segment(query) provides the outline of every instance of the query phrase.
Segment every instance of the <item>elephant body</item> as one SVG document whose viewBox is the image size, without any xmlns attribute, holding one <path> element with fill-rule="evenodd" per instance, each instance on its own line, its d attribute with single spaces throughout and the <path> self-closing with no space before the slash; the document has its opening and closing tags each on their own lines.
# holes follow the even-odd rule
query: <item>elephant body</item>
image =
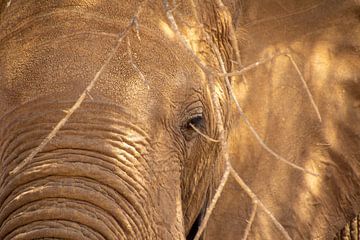
<svg viewBox="0 0 360 240">
<path fill-rule="evenodd" d="M 359 54 L 360 31 L 358 5 L 352 1 L 256 1 L 216 0 L 150 1 L 104 1 L 88 0 L 42 1 L 34 0 L 22 1 L 0 0 L 0 239 L 193 239 L 220 182 L 226 165 L 219 139 L 227 137 L 229 157 L 234 168 L 285 228 L 293 239 L 327 239 L 332 237 L 360 211 L 359 120 L 360 65 Z M 212 215 L 203 239 L 239 239 L 245 231 L 253 202 L 231 177 Z M 322 118 L 320 122 L 296 70 L 287 56 L 279 56 L 241 76 L 231 77 L 232 88 L 250 121 L 268 145 L 291 162 L 320 175 L 316 177 L 290 167 L 267 153 L 254 138 L 240 118 L 223 78 L 213 72 L 230 72 L 283 51 L 289 52 L 303 74 Z M 258 208 L 249 239 L 278 239 L 282 236 L 265 213 Z"/>
<path fill-rule="evenodd" d="M 237 18 L 238 31 L 245 35 L 243 43 L 239 43 L 243 67 L 281 52 L 289 52 L 301 71 L 320 113 L 322 121 L 320 122 L 297 72 L 287 56 L 280 56 L 244 74 L 246 80 L 240 79 L 234 87 L 240 104 L 249 120 L 267 145 L 286 159 L 320 175 L 315 177 L 297 170 L 280 161 L 263 149 L 250 131 L 234 107 L 234 116 L 229 138 L 230 148 L 230 155 L 234 168 L 285 228 L 293 239 L 333 239 L 338 232 L 360 212 L 360 171 L 360 110 L 359 106 L 360 96 L 360 35 L 359 6 L 350 1 L 262 1 L 228 1 L 234 6 L 241 6 L 244 11 Z M 253 202 L 240 186 L 231 177 L 216 208 L 208 229 L 209 239 L 242 239 L 253 208 Z M 258 206 L 248 239 L 285 239 L 266 213 Z M 353 230 L 351 238 L 349 234 L 341 239 L 358 239 L 358 230 Z M 357 228 L 356 220 L 353 229 Z"/>
</svg>

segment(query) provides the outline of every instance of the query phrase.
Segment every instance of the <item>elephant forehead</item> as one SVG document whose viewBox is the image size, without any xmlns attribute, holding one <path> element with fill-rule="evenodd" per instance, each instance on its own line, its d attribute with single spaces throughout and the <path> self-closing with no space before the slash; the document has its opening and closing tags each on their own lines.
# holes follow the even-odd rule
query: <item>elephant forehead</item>
<svg viewBox="0 0 360 240">
<path fill-rule="evenodd" d="M 98 83 L 94 91 L 102 96 L 112 100 L 121 105 L 131 109 L 142 115 L 152 112 L 162 113 L 166 115 L 173 110 L 174 103 L 178 103 L 185 102 L 191 93 L 198 93 L 202 87 L 202 77 L 200 72 L 181 67 L 181 65 L 171 67 L 171 59 L 164 60 L 163 58 L 158 59 L 156 55 L 153 61 L 142 61 L 131 63 L 127 62 L 123 62 L 119 65 L 114 64 Z M 163 65 L 169 64 L 168 67 Z"/>
<path fill-rule="evenodd" d="M 118 104 L 128 106 L 142 112 L 154 107 L 158 109 L 186 97 L 190 89 L 201 89 L 203 75 L 191 58 L 175 39 L 168 38 L 159 28 L 153 29 L 145 26 L 140 28 L 138 33 L 132 30 L 124 37 L 118 50 L 99 78 L 91 92 L 92 96 L 106 98 Z M 80 35 L 71 38 L 50 40 L 24 44 L 21 40 L 5 42 L 0 49 L 3 57 L 0 61 L 0 65 L 4 80 L 0 90 L 3 99 L 0 111 L 4 112 L 12 105 L 18 105 L 35 99 L 41 96 L 50 96 L 55 95 L 66 96 L 70 95 L 74 99 L 79 96 L 92 81 L 116 44 L 117 39 L 113 36 L 105 36 L 93 34 L 87 35 Z M 39 33 L 33 33 L 29 38 Z M 140 40 L 136 35 L 140 34 Z"/>
<path fill-rule="evenodd" d="M 161 98 L 164 101 L 169 98 L 175 100 L 179 100 L 187 95 L 193 89 L 197 90 L 202 87 L 204 77 L 200 70 L 182 47 L 166 39 L 159 37 L 151 36 L 143 34 L 141 40 L 134 37 L 129 39 L 119 51 L 120 58 L 112 63 L 108 71 L 104 76 L 104 81 L 100 81 L 98 86 L 102 88 L 102 93 L 107 95 L 112 92 L 112 98 L 124 100 L 135 98 L 139 100 L 145 100 L 148 104 L 150 99 L 157 99 Z"/>
</svg>

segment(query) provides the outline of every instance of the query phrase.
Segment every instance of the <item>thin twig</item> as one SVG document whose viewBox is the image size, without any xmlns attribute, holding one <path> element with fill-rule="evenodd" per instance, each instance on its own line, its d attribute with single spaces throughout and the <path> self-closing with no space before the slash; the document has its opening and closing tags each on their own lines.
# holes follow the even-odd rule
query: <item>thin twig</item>
<svg viewBox="0 0 360 240">
<path fill-rule="evenodd" d="M 167 0 L 163 0 L 163 4 L 166 12 L 167 18 L 169 21 L 171 25 L 172 30 L 174 31 L 175 35 L 181 43 L 182 45 L 185 49 L 192 57 L 195 62 L 203 71 L 206 75 L 213 73 L 213 71 L 203 63 L 200 59 L 194 52 L 191 48 L 189 44 L 181 33 L 178 26 L 172 13 L 175 10 L 170 8 L 169 2 Z"/>
<path fill-rule="evenodd" d="M 255 68 L 272 60 L 277 57 L 281 56 L 285 56 L 289 58 L 289 59 L 296 71 L 299 76 L 302 83 L 304 87 L 312 105 L 316 113 L 318 119 L 320 123 L 322 122 L 322 118 L 318 107 L 315 102 L 311 92 L 308 87 L 306 82 L 298 66 L 289 52 L 282 52 L 277 54 L 276 54 L 261 60 L 242 68 L 241 70 L 228 73 L 223 73 L 217 74 L 221 77 L 237 76 L 241 76 L 245 74 L 247 72 Z"/>
<path fill-rule="evenodd" d="M 288 53 L 280 53 L 273 55 L 269 57 L 268 57 L 256 62 L 244 67 L 240 70 L 231 72 L 229 73 L 219 73 L 218 76 L 223 77 L 240 76 L 249 71 L 259 66 L 271 61 L 275 58 L 279 56 L 287 54 Z"/>
<path fill-rule="evenodd" d="M 314 109 L 316 113 L 320 123 L 322 122 L 322 118 L 320 114 L 320 112 L 309 89 L 305 80 L 298 66 L 291 55 L 289 54 L 285 54 L 285 56 L 287 56 L 295 69 L 297 72 L 303 84 L 309 98 Z"/>
<path fill-rule="evenodd" d="M 223 175 L 219 185 L 217 189 L 216 190 L 214 197 L 213 197 L 209 206 L 206 210 L 206 212 L 201 224 L 194 238 L 194 240 L 199 240 L 207 225 L 209 219 L 214 209 L 217 202 L 221 195 L 229 177 L 231 166 L 229 162 L 227 160 L 225 171 Z"/>
<path fill-rule="evenodd" d="M 128 26 L 123 31 L 119 33 L 116 44 L 112 49 L 107 58 L 102 65 L 92 80 L 71 108 L 67 112 L 64 118 L 61 119 L 54 128 L 43 140 L 29 155 L 26 159 L 25 159 L 14 169 L 9 174 L 15 174 L 20 170 L 26 165 L 33 160 L 33 159 L 39 152 L 43 150 L 46 145 L 54 138 L 59 131 L 66 123 L 70 118 L 75 111 L 80 108 L 81 105 L 86 98 L 86 96 L 90 93 L 94 86 L 97 81 L 115 55 L 123 40 L 135 23 L 134 20 L 137 17 L 133 17 L 130 22 Z M 134 16 L 138 16 L 141 10 L 140 6 L 138 10 Z"/>
<path fill-rule="evenodd" d="M 139 26 L 138 17 L 135 15 L 133 18 L 134 26 L 136 33 L 136 35 L 139 41 L 141 41 Z"/>
<path fill-rule="evenodd" d="M 250 219 L 248 221 L 247 227 L 246 227 L 243 238 L 241 239 L 243 240 L 247 240 L 248 236 L 250 233 L 251 227 L 255 218 L 257 210 L 257 206 L 258 204 L 256 200 L 253 200 L 253 207 L 251 212 Z"/>
<path fill-rule="evenodd" d="M 246 116 L 243 111 L 235 95 L 229 82 L 230 81 L 225 80 L 227 86 L 229 90 L 230 94 L 236 105 L 238 111 L 240 115 L 244 121 L 246 125 L 252 133 L 256 139 L 262 147 L 263 148 L 272 155 L 279 160 L 292 167 L 305 173 L 315 176 L 319 176 L 319 175 L 303 168 L 291 162 L 278 154 L 267 145 L 264 141 L 259 135 Z"/>
<path fill-rule="evenodd" d="M 229 173 L 230 164 L 228 160 L 229 158 L 227 148 L 227 142 L 225 136 L 224 124 L 222 120 L 221 110 L 221 106 L 217 94 L 215 90 L 215 79 L 216 73 L 210 68 L 205 65 L 196 55 L 186 40 L 180 32 L 167 0 L 163 0 L 163 4 L 166 11 L 166 14 L 171 26 L 177 37 L 183 46 L 192 57 L 196 64 L 202 69 L 206 76 L 208 81 L 208 85 L 211 95 L 211 99 L 214 109 L 217 129 L 219 134 L 219 141 L 221 144 L 221 152 L 226 165 L 225 171 L 211 203 L 207 209 L 203 220 L 193 240 L 198 240 L 201 236 L 207 225 L 208 221 L 217 202 L 228 179 Z"/>
<path fill-rule="evenodd" d="M 150 88 L 150 87 L 144 75 L 138 67 L 133 60 L 131 46 L 129 38 L 127 38 L 127 47 L 129 59 L 129 63 L 131 64 L 133 68 L 138 74 L 140 78 L 144 83 L 147 87 L 149 90 Z"/>
<path fill-rule="evenodd" d="M 89 98 L 93 101 L 94 99 L 90 93 L 90 92 L 87 91 L 86 93 Z"/>
<path fill-rule="evenodd" d="M 240 186 L 249 196 L 253 201 L 255 201 L 270 218 L 278 229 L 283 235 L 287 240 L 292 240 L 292 238 L 291 238 L 286 230 L 281 224 L 275 217 L 266 207 L 260 200 L 256 195 L 247 185 L 232 167 L 230 165 L 230 172 L 232 176 L 233 176 Z"/>
<path fill-rule="evenodd" d="M 190 122 L 190 125 L 196 132 L 209 141 L 217 143 L 221 141 L 212 138 L 207 135 L 206 135 L 203 133 L 192 124 Z"/>
<path fill-rule="evenodd" d="M 227 26 L 229 30 L 229 36 L 233 52 L 235 53 L 235 60 L 237 60 L 232 62 L 235 62 L 241 68 L 243 68 L 242 62 L 241 60 L 239 47 L 238 42 L 235 31 L 234 26 L 235 25 L 231 22 Z M 217 5 L 221 8 L 225 8 L 225 6 L 221 0 L 216 0 Z M 247 79 L 246 79 L 245 75 L 243 75 L 241 76 L 245 84 L 247 83 Z"/>
</svg>

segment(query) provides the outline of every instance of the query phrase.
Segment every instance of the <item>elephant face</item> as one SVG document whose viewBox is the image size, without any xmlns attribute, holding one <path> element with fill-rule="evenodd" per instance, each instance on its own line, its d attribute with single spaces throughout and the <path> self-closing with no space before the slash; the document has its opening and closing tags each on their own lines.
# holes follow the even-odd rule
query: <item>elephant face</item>
<svg viewBox="0 0 360 240">
<path fill-rule="evenodd" d="M 0 99 L 0 156 L 1 160 L 0 177 L 0 239 L 45 238 L 92 239 L 183 239 L 188 232 L 211 193 L 207 190 L 217 183 L 223 164 L 217 159 L 219 144 L 206 140 L 199 132 L 216 139 L 217 131 L 206 76 L 185 48 L 179 43 L 176 33 L 170 28 L 161 2 L 153 2 L 79 1 L 53 1 L 1 2 L 0 70 L 1 74 Z M 216 30 L 210 33 L 229 66 L 231 54 L 225 9 L 217 12 L 216 4 L 210 1 L 203 6 L 216 11 L 204 11 L 195 22 L 193 15 L 199 8 L 184 1 L 173 15 L 184 20 L 179 25 L 181 31 L 199 58 L 208 64 L 216 67 L 217 62 L 209 44 L 205 42 L 202 33 L 215 26 Z M 215 87 L 222 106 L 223 119 L 227 120 L 226 92 L 219 82 Z M 192 27 L 191 25 L 206 20 L 214 25 Z M 20 169 L 16 167 L 26 162 Z"/>
</svg>

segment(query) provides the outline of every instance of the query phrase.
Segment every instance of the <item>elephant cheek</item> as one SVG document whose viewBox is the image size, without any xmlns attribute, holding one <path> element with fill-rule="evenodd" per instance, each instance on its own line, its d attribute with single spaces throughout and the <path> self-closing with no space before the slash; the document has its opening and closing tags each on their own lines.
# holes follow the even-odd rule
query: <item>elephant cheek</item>
<svg viewBox="0 0 360 240">
<path fill-rule="evenodd" d="M 162 231 L 158 225 L 161 218 L 158 209 L 162 200 L 156 200 L 154 196 L 156 185 L 150 173 L 149 166 L 142 156 L 146 155 L 147 143 L 144 133 L 130 124 L 119 121 L 120 116 L 113 112 L 99 115 L 84 107 L 63 128 L 54 139 L 23 168 L 14 174 L 8 174 L 18 164 L 26 158 L 29 154 L 51 130 L 51 123 L 60 118 L 55 111 L 47 116 L 54 118 L 44 120 L 43 116 L 28 115 L 25 123 L 19 124 L 16 119 L 21 119 L 18 114 L 3 120 L 3 126 L 8 126 L 6 130 L 1 129 L 0 153 L 2 164 L 0 184 L 0 239 L 32 239 L 43 238 L 80 239 L 143 239 L 168 238 L 172 233 Z M 91 120 L 91 126 L 83 121 L 84 117 Z M 104 126 L 105 117 L 108 124 Z M 37 126 L 40 130 L 36 130 L 33 126 Z"/>
</svg>

